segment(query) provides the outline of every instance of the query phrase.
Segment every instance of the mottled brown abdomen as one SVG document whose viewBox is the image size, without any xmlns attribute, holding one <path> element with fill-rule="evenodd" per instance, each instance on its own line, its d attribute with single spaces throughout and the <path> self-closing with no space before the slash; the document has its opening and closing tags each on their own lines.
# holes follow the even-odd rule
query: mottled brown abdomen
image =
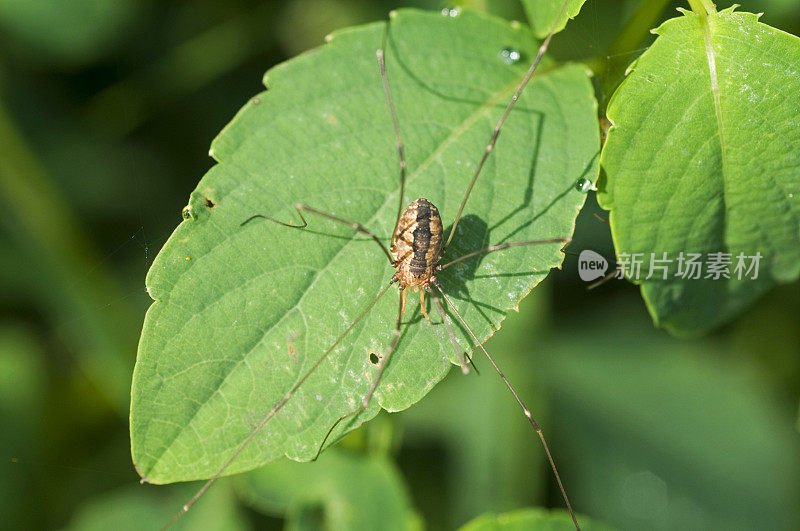
<svg viewBox="0 0 800 531">
<path fill-rule="evenodd" d="M 434 269 L 440 257 L 443 229 L 440 215 L 436 207 L 426 199 L 421 198 L 412 202 L 405 210 L 401 216 L 391 243 L 390 249 L 394 259 L 394 266 L 397 270 L 396 277 L 401 289 L 418 286 L 426 288 L 430 283 L 434 273 Z"/>
</svg>

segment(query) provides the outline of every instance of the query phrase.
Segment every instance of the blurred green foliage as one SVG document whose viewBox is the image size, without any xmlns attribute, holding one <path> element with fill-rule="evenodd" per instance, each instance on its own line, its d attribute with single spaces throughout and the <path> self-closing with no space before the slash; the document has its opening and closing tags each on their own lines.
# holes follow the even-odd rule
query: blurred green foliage
<svg viewBox="0 0 800 531">
<path fill-rule="evenodd" d="M 437 1 L 289 0 L 282 2 L 84 0 L 70 3 L 4 0 L 0 1 L 0 297 L 0 412 L 3 425 L 0 506 L 6 527 L 21 529 L 147 527 L 162 524 L 187 498 L 193 486 L 141 487 L 130 462 L 127 420 L 129 381 L 143 314 L 150 301 L 143 289 L 144 275 L 154 255 L 176 225 L 188 193 L 212 162 L 204 156 L 213 137 L 260 87 L 261 75 L 272 65 L 317 44 L 333 29 L 387 17 L 388 10 L 405 5 L 441 9 Z M 624 528 L 796 528 L 800 523 L 796 502 L 800 477 L 796 420 L 800 375 L 800 288 L 794 284 L 772 292 L 738 320 L 703 340 L 679 341 L 653 329 L 636 288 L 617 281 L 589 293 L 576 274 L 573 257 L 487 344 L 528 399 L 547 434 L 576 507 L 596 520 Z M 392 457 L 421 521 L 431 529 L 455 528 L 484 512 L 504 512 L 530 505 L 561 506 L 536 440 L 490 368 L 481 365 L 481 377 L 451 375 L 423 402 L 402 415 L 386 415 L 388 428 L 380 427 L 382 444 L 361 444 L 358 431 L 342 444 L 344 452 Z M 612 91 L 625 67 L 652 38 L 642 31 L 620 48 L 617 38 L 639 1 L 593 0 L 552 46 L 554 55 L 592 61 L 600 98 Z M 199 506 L 186 528 L 280 528 L 284 520 L 236 500 L 233 481 L 225 480 Z M 763 22 L 800 34 L 800 8 L 794 0 L 742 1 L 744 10 L 764 13 Z M 594 219 L 592 201 L 581 214 L 575 246 L 611 255 L 608 228 Z M 516 1 L 473 0 L 465 4 L 524 21 L 522 6 Z M 679 2 L 667 2 L 662 21 Z M 316 516 L 301 507 L 291 515 Z"/>
<path fill-rule="evenodd" d="M 574 525 L 567 511 L 548 511 L 540 509 L 524 509 L 508 513 L 498 514 L 488 513 L 480 516 L 461 528 L 460 531 L 524 531 L 534 529 L 545 531 L 558 531 L 574 529 Z M 584 517 L 580 518 L 581 529 L 588 531 L 598 531 L 612 529 L 606 526 L 589 521 Z"/>
</svg>

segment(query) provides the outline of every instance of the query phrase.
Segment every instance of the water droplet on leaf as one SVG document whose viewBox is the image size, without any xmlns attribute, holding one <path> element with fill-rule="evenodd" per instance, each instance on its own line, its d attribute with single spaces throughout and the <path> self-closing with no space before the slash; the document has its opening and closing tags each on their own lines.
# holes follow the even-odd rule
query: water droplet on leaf
<svg viewBox="0 0 800 531">
<path fill-rule="evenodd" d="M 460 12 L 460 8 L 456 6 L 457 7 L 448 7 L 444 8 L 441 12 L 442 16 L 453 18 L 457 17 L 458 16 Z"/>
<path fill-rule="evenodd" d="M 195 220 L 196 216 L 192 209 L 191 205 L 186 205 L 183 209 L 181 214 L 183 219 L 186 220 Z"/>
<path fill-rule="evenodd" d="M 591 190 L 597 190 L 593 183 L 589 180 L 585 178 L 581 178 L 576 181 L 575 185 L 575 189 L 580 192 L 585 193 Z"/>
<path fill-rule="evenodd" d="M 520 61 L 521 57 L 521 53 L 517 49 L 510 47 L 506 47 L 500 51 L 499 55 L 504 62 L 509 65 L 515 64 Z"/>
</svg>

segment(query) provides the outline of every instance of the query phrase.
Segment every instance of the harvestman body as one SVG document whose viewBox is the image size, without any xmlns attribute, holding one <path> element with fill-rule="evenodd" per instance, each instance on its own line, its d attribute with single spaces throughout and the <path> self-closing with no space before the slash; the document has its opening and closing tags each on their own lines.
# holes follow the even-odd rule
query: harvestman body
<svg viewBox="0 0 800 531">
<path fill-rule="evenodd" d="M 447 239 L 443 244 L 444 234 L 441 217 L 437 208 L 428 199 L 418 198 L 403 209 L 406 165 L 399 127 L 386 71 L 383 49 L 376 52 L 381 78 L 395 133 L 400 166 L 400 197 L 396 220 L 389 248 L 373 233 L 358 223 L 346 220 L 302 204 L 294 205 L 303 224 L 286 223 L 258 214 L 242 222 L 242 226 L 258 217 L 293 229 L 302 229 L 308 226 L 302 212 L 307 212 L 350 226 L 357 231 L 369 236 L 379 245 L 396 272 L 377 296 L 270 411 L 217 472 L 181 510 L 167 526 L 171 525 L 190 508 L 221 475 L 273 416 L 280 410 L 334 349 L 388 291 L 392 284 L 397 284 L 400 291 L 399 307 L 393 336 L 380 362 L 369 389 L 357 409 L 339 418 L 329 430 L 319 447 L 317 457 L 334 429 L 345 419 L 356 416 L 368 407 L 401 334 L 402 316 L 405 310 L 407 290 L 419 292 L 421 312 L 430 321 L 424 302 L 424 292 L 429 292 L 446 328 L 451 342 L 460 359 L 461 368 L 465 374 L 469 372 L 468 360 L 458 344 L 437 294 L 442 296 L 451 310 L 503 380 L 540 438 L 563 499 L 576 528 L 580 528 L 541 429 L 504 374 L 465 321 L 437 280 L 436 273 L 450 266 L 476 256 L 517 246 L 569 242 L 568 238 L 556 238 L 545 240 L 508 242 L 471 252 L 444 264 L 439 263 L 455 234 L 466 203 L 483 166 L 494 147 L 502 126 L 514 105 L 533 74 L 548 46 L 558 24 L 564 15 L 569 1 L 565 1 L 553 27 L 540 46 L 537 55 L 498 122 L 462 201 Z"/>
<path fill-rule="evenodd" d="M 403 310 L 405 306 L 405 293 L 407 288 L 418 290 L 420 294 L 420 307 L 426 319 L 430 320 L 425 309 L 424 292 L 432 284 L 436 285 L 435 270 L 441 255 L 443 227 L 438 210 L 428 199 L 420 198 L 410 204 L 400 216 L 392 238 L 390 249 L 393 259 L 392 265 L 397 271 L 392 279 L 398 283 L 403 299 Z"/>
</svg>

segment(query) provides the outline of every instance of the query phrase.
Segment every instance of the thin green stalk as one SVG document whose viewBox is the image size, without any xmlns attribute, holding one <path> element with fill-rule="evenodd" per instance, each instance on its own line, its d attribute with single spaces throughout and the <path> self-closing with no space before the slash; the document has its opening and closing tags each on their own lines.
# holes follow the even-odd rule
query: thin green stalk
<svg viewBox="0 0 800 531">
<path fill-rule="evenodd" d="M 610 45 L 603 56 L 597 58 L 590 63 L 590 68 L 598 78 L 601 110 L 604 110 L 608 100 L 624 77 L 625 70 L 632 60 L 640 54 L 636 50 L 650 34 L 651 30 L 659 20 L 665 8 L 670 4 L 670 0 L 644 0 Z"/>
<path fill-rule="evenodd" d="M 688 0 L 688 2 L 693 12 L 694 12 L 702 16 L 712 15 L 716 12 L 714 4 L 709 0 Z"/>
</svg>

